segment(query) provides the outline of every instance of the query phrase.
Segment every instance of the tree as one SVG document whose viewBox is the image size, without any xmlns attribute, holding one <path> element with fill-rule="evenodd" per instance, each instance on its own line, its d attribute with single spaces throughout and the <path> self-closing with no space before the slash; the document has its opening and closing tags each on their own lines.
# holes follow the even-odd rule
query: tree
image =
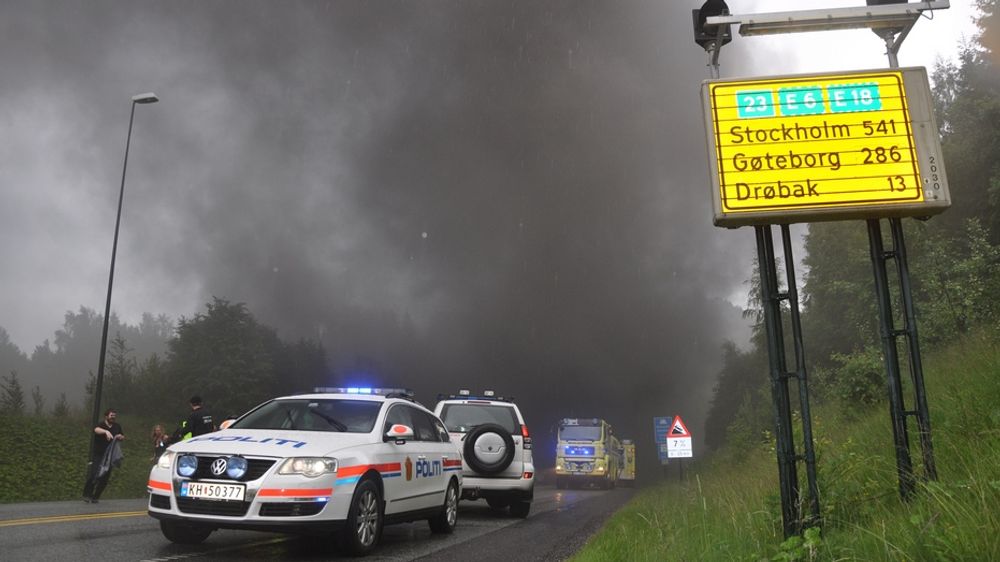
<svg viewBox="0 0 1000 562">
<path fill-rule="evenodd" d="M 176 404 L 163 401 L 164 391 L 171 388 L 170 379 L 167 370 L 167 366 L 158 354 L 154 353 L 139 367 L 133 387 L 133 398 L 134 404 L 140 411 L 159 418 L 171 419 L 177 415 Z"/>
<path fill-rule="evenodd" d="M 977 21 L 979 32 L 972 43 L 963 47 L 958 64 L 944 63 L 938 65 L 934 72 L 936 110 L 942 137 L 942 148 L 953 197 L 952 209 L 938 219 L 954 233 L 960 232 L 967 218 L 978 218 L 989 232 L 991 244 L 1000 243 L 1000 128 L 987 124 L 1000 122 L 1000 69 L 995 61 L 1000 48 L 1000 23 L 997 19 L 998 0 L 979 0 L 977 5 L 981 14 Z"/>
<path fill-rule="evenodd" d="M 36 385 L 32 390 L 32 393 L 31 393 L 34 405 L 34 415 L 37 417 L 43 415 L 44 408 L 44 404 L 45 400 L 41 392 L 40 387 Z"/>
<path fill-rule="evenodd" d="M 108 351 L 109 356 L 106 366 L 102 404 L 108 407 L 114 407 L 120 410 L 129 411 L 133 408 L 136 400 L 133 391 L 134 382 L 138 368 L 135 359 L 131 356 L 132 351 L 119 333 L 112 341 Z"/>
<path fill-rule="evenodd" d="M 28 357 L 11 341 L 9 335 L 5 329 L 0 326 L 0 372 L 7 372 L 16 371 L 22 373 L 26 373 L 29 366 Z"/>
<path fill-rule="evenodd" d="M 67 402 L 66 393 L 61 393 L 59 399 L 56 403 L 53 410 L 53 415 L 58 418 L 65 418 L 69 416 L 69 407 Z"/>
<path fill-rule="evenodd" d="M 807 345 L 808 358 L 813 365 L 826 366 L 834 354 L 849 354 L 862 348 L 877 335 L 877 310 L 873 289 L 872 272 L 866 227 L 861 220 L 811 224 L 804 245 L 807 254 L 803 261 L 807 271 L 802 289 L 803 303 L 803 338 Z"/>
<path fill-rule="evenodd" d="M 325 377 L 328 373 L 325 349 L 322 344 L 311 340 L 301 339 L 295 343 L 283 345 L 280 361 L 278 367 L 281 374 L 282 388 L 283 392 L 298 392 L 309 391 L 318 386 L 325 386 Z"/>
<path fill-rule="evenodd" d="M 16 371 L 11 371 L 9 377 L 4 377 L 3 383 L 0 383 L 0 391 L 2 391 L 2 395 L 0 395 L 0 412 L 10 415 L 22 415 L 25 405 L 24 394 Z"/>
<path fill-rule="evenodd" d="M 217 413 L 240 413 L 272 396 L 282 384 L 276 368 L 282 353 L 282 345 L 273 329 L 258 323 L 243 303 L 233 303 L 216 297 L 206 305 L 207 311 L 190 319 L 182 318 L 179 322 L 176 339 L 170 340 L 168 358 L 171 388 L 176 394 L 176 403 L 183 406 L 191 395 L 200 394 Z"/>
<path fill-rule="evenodd" d="M 762 391 L 767 388 L 768 374 L 766 350 L 758 346 L 749 351 L 742 351 L 732 342 L 726 341 L 723 346 L 724 365 L 718 377 L 709 411 L 705 423 L 705 435 L 706 445 L 711 449 L 717 448 L 731 441 L 732 433 L 741 429 L 754 428 L 770 429 L 774 422 L 768 418 L 769 406 L 769 394 Z M 732 427 L 739 417 L 740 428 Z"/>
</svg>

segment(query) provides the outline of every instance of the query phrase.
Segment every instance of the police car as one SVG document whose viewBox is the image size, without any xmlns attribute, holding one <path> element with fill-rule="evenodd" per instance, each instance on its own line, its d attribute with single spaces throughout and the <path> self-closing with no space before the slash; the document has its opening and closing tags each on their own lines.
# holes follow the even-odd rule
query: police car
<svg viewBox="0 0 1000 562">
<path fill-rule="evenodd" d="M 150 472 L 148 514 L 159 520 L 163 535 L 172 542 L 193 544 L 202 542 L 216 529 L 242 529 L 330 535 L 350 554 L 367 554 L 378 543 L 384 524 L 427 519 L 434 533 L 451 533 L 456 525 L 458 500 L 462 489 L 462 458 L 440 419 L 411 399 L 412 393 L 395 389 L 326 388 L 311 394 L 280 397 L 263 403 L 242 416 L 224 430 L 195 437 L 170 446 Z"/>
</svg>

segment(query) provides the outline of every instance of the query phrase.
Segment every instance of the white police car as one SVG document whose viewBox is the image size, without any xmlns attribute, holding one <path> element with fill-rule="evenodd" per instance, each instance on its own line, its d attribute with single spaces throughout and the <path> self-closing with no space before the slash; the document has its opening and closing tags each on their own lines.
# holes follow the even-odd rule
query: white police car
<svg viewBox="0 0 1000 562">
<path fill-rule="evenodd" d="M 384 524 L 427 519 L 433 532 L 452 533 L 457 520 L 457 506 L 462 484 L 462 459 L 458 447 L 451 442 L 447 429 L 435 415 L 396 389 L 319 388 L 315 394 L 280 397 L 264 403 L 237 419 L 228 429 L 195 437 L 169 447 L 151 471 L 148 484 L 149 498 L 148 513 L 159 520 L 164 537 L 178 543 L 200 543 L 216 529 L 245 529 L 314 534 L 332 533 L 343 549 L 353 554 L 367 554 L 377 544 Z"/>
</svg>

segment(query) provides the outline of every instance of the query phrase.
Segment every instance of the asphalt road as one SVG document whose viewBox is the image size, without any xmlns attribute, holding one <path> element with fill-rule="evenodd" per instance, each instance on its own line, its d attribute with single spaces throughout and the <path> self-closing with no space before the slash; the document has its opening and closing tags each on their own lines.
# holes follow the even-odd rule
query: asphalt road
<svg viewBox="0 0 1000 562">
<path fill-rule="evenodd" d="M 107 500 L 95 505 L 81 502 L 56 502 L 0 505 L 0 558 L 5 562 L 59 560 L 83 561 L 249 560 L 324 560 L 344 558 L 328 540 L 258 532 L 218 530 L 203 544 L 194 546 L 172 544 L 161 535 L 157 521 L 147 516 L 145 500 Z M 458 526 L 453 535 L 432 535 L 425 521 L 385 527 L 381 545 L 366 561 L 450 560 L 503 561 L 562 560 L 576 552 L 604 521 L 632 496 L 631 490 L 560 490 L 544 485 L 536 487 L 535 499 L 530 516 L 522 520 L 491 510 L 483 501 L 461 502 Z"/>
</svg>

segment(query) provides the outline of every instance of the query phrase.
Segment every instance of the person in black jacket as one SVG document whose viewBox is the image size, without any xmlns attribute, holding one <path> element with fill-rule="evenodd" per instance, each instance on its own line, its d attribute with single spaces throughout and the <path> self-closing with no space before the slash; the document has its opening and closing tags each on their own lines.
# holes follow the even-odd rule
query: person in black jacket
<svg viewBox="0 0 1000 562">
<path fill-rule="evenodd" d="M 193 437 L 216 431 L 216 427 L 212 415 L 203 405 L 201 397 L 196 395 L 192 397 L 189 401 L 192 411 L 172 435 L 171 443 L 175 443 Z"/>
<path fill-rule="evenodd" d="M 122 441 L 125 437 L 122 428 L 117 422 L 117 412 L 113 409 L 107 409 L 104 418 L 93 430 L 93 442 L 92 455 L 88 467 L 88 474 L 83 493 L 83 501 L 89 503 L 97 503 L 110 478 L 110 466 L 105 473 L 99 475 L 99 469 L 106 451 L 110 443 L 115 440 Z"/>
</svg>

